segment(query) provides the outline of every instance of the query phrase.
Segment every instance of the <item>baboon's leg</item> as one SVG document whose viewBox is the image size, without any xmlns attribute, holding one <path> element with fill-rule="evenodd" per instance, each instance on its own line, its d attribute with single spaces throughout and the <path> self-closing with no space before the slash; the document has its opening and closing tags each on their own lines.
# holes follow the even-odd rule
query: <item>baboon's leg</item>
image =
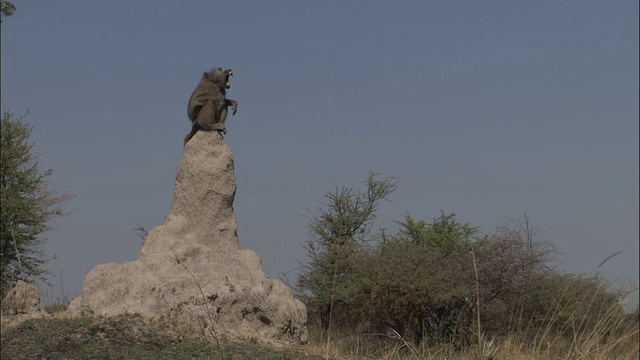
<svg viewBox="0 0 640 360">
<path fill-rule="evenodd" d="M 184 144 L 186 144 L 195 134 L 198 130 L 209 131 L 219 131 L 226 134 L 226 129 L 224 125 L 224 121 L 227 113 L 226 105 L 222 111 L 219 111 L 214 101 L 208 100 L 201 108 L 195 120 L 191 131 L 185 139 Z"/>
<path fill-rule="evenodd" d="M 215 101 L 209 100 L 203 106 L 200 111 L 196 120 L 197 123 L 199 123 L 202 130 L 211 131 L 219 131 L 226 134 L 225 122 L 227 113 L 227 109 L 225 105 L 220 109 Z"/>
<path fill-rule="evenodd" d="M 195 134 L 199 130 L 207 131 L 212 130 L 212 125 L 214 121 L 215 117 L 214 102 L 210 100 L 205 102 L 205 103 L 200 109 L 195 120 L 194 120 L 191 132 L 185 137 L 184 144 L 186 144 Z"/>
<path fill-rule="evenodd" d="M 208 100 L 203 106 L 200 111 L 196 120 L 202 130 L 209 131 L 220 131 L 226 134 L 226 129 L 224 125 L 227 112 L 226 105 L 222 109 L 218 108 L 218 104 L 214 101 Z"/>
<path fill-rule="evenodd" d="M 226 120 L 227 112 L 227 108 L 225 104 L 221 109 L 215 109 L 216 111 L 216 115 L 213 120 L 214 120 L 212 124 L 211 125 L 211 130 L 220 131 L 225 134 L 226 134 L 225 122 Z"/>
<path fill-rule="evenodd" d="M 199 128 L 206 131 L 213 130 L 212 125 L 217 121 L 216 117 L 217 117 L 216 107 L 214 101 L 208 99 L 201 108 L 194 123 L 195 124 L 199 125 Z"/>
</svg>

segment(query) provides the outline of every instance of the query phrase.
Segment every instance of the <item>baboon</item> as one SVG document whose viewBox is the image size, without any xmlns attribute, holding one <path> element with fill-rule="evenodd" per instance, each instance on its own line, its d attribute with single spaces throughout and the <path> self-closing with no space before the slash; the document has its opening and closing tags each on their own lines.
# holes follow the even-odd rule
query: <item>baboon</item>
<svg viewBox="0 0 640 360">
<path fill-rule="evenodd" d="M 213 68 L 209 72 L 205 72 L 197 87 L 193 92 L 188 103 L 188 116 L 193 124 L 191 131 L 184 140 L 185 145 L 195 134 L 198 130 L 211 131 L 218 131 L 226 134 L 225 122 L 229 105 L 233 108 L 233 116 L 237 112 L 238 106 L 237 101 L 226 99 L 226 90 L 230 88 L 230 77 L 234 75 L 232 69 Z"/>
</svg>

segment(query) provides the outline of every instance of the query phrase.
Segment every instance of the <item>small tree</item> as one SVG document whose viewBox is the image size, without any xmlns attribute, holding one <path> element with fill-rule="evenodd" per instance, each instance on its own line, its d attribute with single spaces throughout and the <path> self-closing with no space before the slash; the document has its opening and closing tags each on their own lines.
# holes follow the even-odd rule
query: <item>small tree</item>
<svg viewBox="0 0 640 360">
<path fill-rule="evenodd" d="M 33 127 L 23 122 L 24 116 L 14 119 L 12 113 L 4 113 L 1 122 L 1 131 L 0 146 L 1 150 L 0 203 L 1 210 L 0 229 L 0 252 L 1 290 L 3 298 L 9 288 L 19 280 L 29 281 L 35 278 L 43 279 L 46 272 L 42 267 L 48 260 L 40 248 L 45 239 L 40 236 L 51 228 L 49 224 L 54 217 L 64 215 L 62 205 L 72 197 L 66 193 L 60 195 L 49 188 L 49 176 L 53 173 L 50 169 L 42 171 L 36 161 L 37 157 L 32 153 L 33 143 L 29 142 Z"/>
<path fill-rule="evenodd" d="M 359 290 L 359 286 L 352 285 L 352 281 L 358 281 L 354 277 L 355 270 L 364 245 L 370 238 L 370 232 L 379 203 L 396 189 L 396 178 L 391 177 L 380 180 L 376 179 L 376 174 L 370 173 L 365 182 L 367 188 L 366 192 L 357 191 L 352 188 L 345 187 L 326 194 L 325 208 L 319 208 L 312 215 L 308 224 L 310 237 L 305 246 L 308 252 L 308 263 L 303 265 L 297 284 L 297 289 L 308 306 L 315 311 L 319 318 L 323 330 L 328 330 L 331 325 L 331 316 L 337 306 L 348 306 L 354 298 L 353 294 Z"/>
</svg>

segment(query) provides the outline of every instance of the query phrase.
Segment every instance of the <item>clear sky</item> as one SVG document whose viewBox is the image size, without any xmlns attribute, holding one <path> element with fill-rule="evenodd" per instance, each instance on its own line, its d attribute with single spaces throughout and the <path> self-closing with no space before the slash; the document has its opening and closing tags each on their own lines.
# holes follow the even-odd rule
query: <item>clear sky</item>
<svg viewBox="0 0 640 360">
<path fill-rule="evenodd" d="M 58 258 L 48 265 L 54 274 L 49 302 L 63 291 L 69 297 L 80 295 L 83 278 L 96 264 L 136 260 L 142 241 L 133 232 L 134 221 L 149 229 L 163 223 L 170 209 L 183 138 L 191 130 L 186 111 L 188 98 L 205 70 L 217 66 L 235 70 L 228 97 L 239 101 L 239 112 L 227 120 L 227 141 L 235 154 L 238 189 L 235 204 L 241 247 L 255 250 L 263 261 L 265 273 L 273 278 L 292 270 L 303 260 L 308 210 L 316 208 L 325 193 L 340 185 L 359 187 L 369 171 L 399 178 L 398 189 L 380 209 L 378 227 L 392 228 L 406 213 L 429 222 L 442 210 L 489 233 L 508 220 L 526 213 L 543 238 L 554 242 L 567 258 L 562 270 L 593 274 L 601 260 L 618 251 L 624 251 L 597 270 L 618 282 L 638 286 L 639 220 L 638 1 L 224 1 L 13 1 L 18 11 L 2 23 L 2 110 L 20 114 L 28 110 L 43 168 L 54 168 L 53 186 L 77 195 L 67 206 L 72 214 L 57 221 L 58 231 L 49 234 L 45 250 Z"/>
</svg>

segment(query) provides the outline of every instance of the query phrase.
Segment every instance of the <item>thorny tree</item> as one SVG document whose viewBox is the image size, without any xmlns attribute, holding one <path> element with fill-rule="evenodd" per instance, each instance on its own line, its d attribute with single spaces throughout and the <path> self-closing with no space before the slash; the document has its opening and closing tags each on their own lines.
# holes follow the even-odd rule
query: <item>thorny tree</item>
<svg viewBox="0 0 640 360">
<path fill-rule="evenodd" d="M 14 119 L 12 113 L 6 113 L 2 116 L 0 145 L 1 151 L 0 203 L 1 210 L 0 231 L 0 253 L 1 289 L 3 298 L 8 289 L 19 280 L 29 281 L 35 278 L 43 279 L 46 272 L 42 266 L 49 260 L 42 251 L 41 246 L 44 241 L 42 234 L 51 229 L 50 220 L 57 216 L 65 215 L 62 205 L 72 197 L 69 193 L 59 194 L 50 189 L 49 178 L 53 170 L 41 170 L 38 165 L 37 158 L 33 153 L 33 143 L 29 141 L 33 127 L 23 122 L 24 116 Z"/>
<path fill-rule="evenodd" d="M 335 307 L 352 299 L 351 291 L 359 288 L 350 284 L 354 274 L 353 267 L 358 261 L 354 257 L 358 255 L 360 248 L 369 240 L 371 227 L 376 217 L 376 212 L 379 202 L 384 199 L 397 188 L 397 179 L 392 177 L 381 180 L 376 179 L 376 174 L 370 173 L 365 182 L 367 188 L 366 192 L 360 192 L 348 187 L 337 188 L 325 195 L 326 201 L 323 208 L 319 208 L 312 214 L 308 223 L 309 237 L 305 246 L 308 252 L 308 262 L 302 266 L 297 288 L 307 305 L 317 312 L 323 330 L 328 330 L 331 323 L 331 316 Z"/>
</svg>

